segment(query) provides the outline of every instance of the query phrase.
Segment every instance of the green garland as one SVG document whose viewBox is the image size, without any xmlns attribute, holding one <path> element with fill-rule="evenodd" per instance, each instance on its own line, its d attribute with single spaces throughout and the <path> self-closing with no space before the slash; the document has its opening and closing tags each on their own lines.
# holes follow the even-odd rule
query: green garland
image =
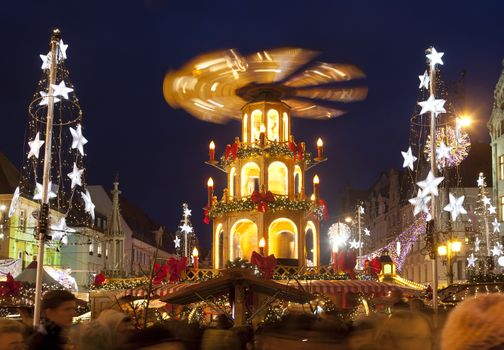
<svg viewBox="0 0 504 350">
<path fill-rule="evenodd" d="M 140 279 L 136 278 L 132 280 L 125 279 L 117 281 L 106 281 L 103 285 L 99 286 L 92 285 L 90 290 L 104 290 L 108 291 L 119 290 L 126 290 L 131 289 L 148 284 L 148 279 L 146 278 Z"/>
<path fill-rule="evenodd" d="M 489 283 L 500 282 L 504 282 L 504 274 L 502 273 L 498 274 L 490 273 L 485 274 L 481 273 L 479 274 L 475 274 L 470 276 L 469 278 L 469 282 L 474 283 Z"/>
</svg>

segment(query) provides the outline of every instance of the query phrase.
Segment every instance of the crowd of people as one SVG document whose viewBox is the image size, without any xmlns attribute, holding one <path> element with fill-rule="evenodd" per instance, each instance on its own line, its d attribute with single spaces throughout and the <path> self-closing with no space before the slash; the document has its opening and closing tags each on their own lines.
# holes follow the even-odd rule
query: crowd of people
<svg viewBox="0 0 504 350">
<path fill-rule="evenodd" d="M 419 302 L 411 302 L 400 305 L 390 314 L 368 316 L 357 319 L 352 323 L 344 322 L 337 312 L 327 312 L 321 318 L 306 314 L 284 316 L 280 322 L 254 330 L 250 327 L 233 327 L 232 322 L 225 315 L 220 315 L 206 328 L 180 321 L 172 320 L 139 330 L 135 329 L 131 318 L 126 314 L 116 310 L 105 310 L 93 321 L 76 325 L 72 323 L 77 300 L 72 293 L 64 291 L 52 291 L 45 294 L 42 304 L 43 316 L 39 327 L 34 329 L 14 320 L 0 319 L 0 350 L 60 350 L 126 350 L 130 349 L 169 350 L 207 350 L 228 349 L 232 350 L 249 349 L 265 350 L 278 349 L 292 350 L 299 349 L 322 350 L 331 349 L 368 350 L 477 350 L 504 350 L 504 294 L 488 294 L 465 300 L 448 313 L 446 319 L 440 321 Z"/>
</svg>

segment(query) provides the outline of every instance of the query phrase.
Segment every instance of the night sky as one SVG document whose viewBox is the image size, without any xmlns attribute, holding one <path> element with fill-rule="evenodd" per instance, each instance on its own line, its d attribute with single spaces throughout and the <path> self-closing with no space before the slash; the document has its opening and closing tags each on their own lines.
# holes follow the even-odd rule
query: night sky
<svg viewBox="0 0 504 350">
<path fill-rule="evenodd" d="M 476 118 L 471 135 L 473 141 L 489 142 L 486 122 L 490 116 L 494 88 L 501 72 L 504 53 L 503 1 L 453 1 L 449 2 L 401 1 L 180 1 L 147 0 L 143 1 L 10 1 L 2 5 L 0 24 L 2 51 L 0 58 L 1 150 L 20 168 L 23 159 L 28 116 L 27 109 L 41 75 L 39 54 L 47 54 L 50 31 L 56 27 L 61 28 L 63 40 L 69 44 L 67 66 L 84 114 L 84 135 L 90 141 L 86 146 L 86 176 L 89 184 L 100 184 L 110 189 L 116 172 L 120 173 L 122 194 L 174 233 L 182 214 L 181 203 L 188 202 L 193 211 L 193 222 L 202 243 L 209 248 L 211 229 L 202 222 L 208 176 L 214 177 L 219 196 L 226 182 L 223 173 L 204 164 L 208 156 L 208 143 L 212 139 L 217 143 L 217 154 L 240 133 L 240 124 L 235 120 L 223 126 L 197 120 L 181 110 L 172 110 L 162 97 L 162 80 L 168 70 L 178 68 L 188 60 L 204 52 L 235 47 L 244 55 L 263 49 L 290 46 L 319 50 L 323 61 L 355 64 L 367 74 L 368 98 L 351 109 L 350 113 L 336 119 L 321 121 L 293 119 L 292 130 L 297 140 L 305 140 L 309 149 L 315 151 L 316 138 L 322 137 L 329 160 L 309 173 L 309 180 L 317 171 L 321 180 L 321 196 L 328 201 L 331 217 L 337 215 L 338 196 L 346 184 L 366 188 L 372 185 L 382 171 L 403 165 L 400 151 L 406 151 L 409 137 L 409 121 L 417 100 L 419 77 L 426 68 L 424 50 L 432 45 L 444 53 L 443 77 L 449 82 L 457 80 L 461 70 L 466 70 L 466 103 L 468 112 Z"/>
</svg>

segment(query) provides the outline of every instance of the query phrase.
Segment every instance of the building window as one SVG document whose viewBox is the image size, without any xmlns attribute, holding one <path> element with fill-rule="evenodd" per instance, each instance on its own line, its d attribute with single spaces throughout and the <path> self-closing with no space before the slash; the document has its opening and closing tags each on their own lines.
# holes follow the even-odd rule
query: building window
<svg viewBox="0 0 504 350">
<path fill-rule="evenodd" d="M 101 257 L 102 251 L 102 243 L 100 243 L 102 242 L 98 243 L 97 250 L 98 257 Z"/>
<path fill-rule="evenodd" d="M 19 228 L 22 232 L 26 232 L 26 211 L 22 209 L 21 211 L 20 209 L 19 220 Z"/>
<path fill-rule="evenodd" d="M 94 251 L 94 248 L 93 241 L 91 240 L 88 241 L 89 247 L 89 255 L 93 255 Z"/>
<path fill-rule="evenodd" d="M 504 180 L 504 155 L 502 155 L 498 157 L 498 180 Z"/>
</svg>

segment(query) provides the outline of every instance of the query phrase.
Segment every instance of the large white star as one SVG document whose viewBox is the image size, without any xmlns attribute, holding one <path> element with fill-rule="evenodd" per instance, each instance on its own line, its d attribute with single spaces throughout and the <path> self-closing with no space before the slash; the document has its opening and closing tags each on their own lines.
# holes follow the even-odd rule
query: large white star
<svg viewBox="0 0 504 350">
<path fill-rule="evenodd" d="M 179 237 L 177 236 L 176 236 L 173 242 L 174 242 L 175 248 L 180 248 L 180 243 L 181 241 Z"/>
<path fill-rule="evenodd" d="M 475 249 L 474 247 L 475 252 L 479 252 L 480 248 L 481 241 L 479 237 L 476 237 L 474 244 L 475 244 Z"/>
<path fill-rule="evenodd" d="M 418 158 L 412 155 L 412 154 L 411 145 L 406 153 L 401 151 L 401 153 L 404 159 L 403 166 L 403 168 L 409 167 L 412 170 L 414 170 L 413 164 L 417 159 Z"/>
<path fill-rule="evenodd" d="M 72 144 L 72 149 L 78 149 L 82 156 L 84 156 L 84 152 L 83 147 L 88 141 L 83 135 L 82 132 L 82 128 L 80 124 L 77 124 L 76 129 L 70 128 L 72 127 L 69 128 L 73 139 Z"/>
<path fill-rule="evenodd" d="M 65 217 L 62 217 L 58 222 L 56 225 L 52 225 L 50 226 L 52 238 L 54 240 L 61 240 L 62 243 L 66 245 L 68 242 L 67 235 L 71 233 L 75 233 L 77 231 L 74 229 L 70 228 L 66 225 L 66 221 Z"/>
<path fill-rule="evenodd" d="M 439 195 L 438 194 L 438 185 L 443 181 L 444 177 L 435 177 L 432 172 L 433 171 L 430 171 L 427 176 L 425 180 L 423 181 L 418 182 L 417 184 L 421 189 L 422 187 L 422 191 L 421 196 L 425 196 L 429 194 L 433 194 L 435 196 Z"/>
<path fill-rule="evenodd" d="M 190 226 L 184 223 L 181 227 L 180 225 L 179 227 L 181 230 L 181 232 L 188 234 L 193 232 L 193 228 Z"/>
<path fill-rule="evenodd" d="M 443 210 L 450 212 L 451 214 L 452 221 L 455 221 L 460 214 L 467 214 L 467 212 L 462 206 L 465 196 L 461 196 L 457 198 L 450 193 L 449 196 L 449 204 L 443 208 L 445 209 Z"/>
<path fill-rule="evenodd" d="M 492 222 L 493 228 L 493 232 L 495 233 L 499 232 L 500 234 L 500 224 L 497 219 L 498 218 L 494 218 L 494 221 Z"/>
<path fill-rule="evenodd" d="M 452 149 L 452 147 L 448 147 L 444 142 L 441 142 L 440 146 L 436 148 L 436 156 L 438 160 L 444 159 L 442 158 L 449 159 L 450 157 L 450 153 Z"/>
<path fill-rule="evenodd" d="M 478 259 L 476 257 L 475 258 L 473 253 L 470 253 L 472 254 L 468 257 L 467 258 L 468 263 L 468 267 L 475 267 L 475 263 Z"/>
<path fill-rule="evenodd" d="M 370 236 L 370 230 L 367 228 L 366 228 L 363 230 L 365 235 L 368 236 Z"/>
<path fill-rule="evenodd" d="M 35 156 L 38 160 L 39 156 L 40 149 L 45 142 L 46 141 L 40 140 L 40 132 L 37 132 L 36 136 L 35 136 L 34 140 L 28 142 L 30 149 L 30 150 L 27 157 L 30 158 L 33 156 Z"/>
<path fill-rule="evenodd" d="M 423 88 L 428 89 L 429 89 L 430 78 L 428 74 L 427 70 L 426 70 L 423 75 L 418 76 L 420 81 L 419 89 Z"/>
<path fill-rule="evenodd" d="M 89 213 L 93 221 L 95 218 L 95 206 L 92 201 L 91 198 L 90 194 L 88 190 L 86 190 L 86 193 L 82 192 L 81 193 L 82 198 L 84 201 L 85 207 L 85 211 Z"/>
<path fill-rule="evenodd" d="M 491 251 L 492 252 L 492 256 L 499 256 L 503 254 L 503 247 L 501 243 L 499 242 L 497 242 Z"/>
<path fill-rule="evenodd" d="M 186 207 L 184 210 L 184 216 L 191 216 L 191 211 L 193 210 L 191 210 Z"/>
<path fill-rule="evenodd" d="M 482 201 L 485 206 L 491 206 L 491 199 L 487 197 L 484 194 L 482 197 Z"/>
<path fill-rule="evenodd" d="M 420 114 L 425 114 L 423 113 L 429 112 L 433 113 L 435 117 L 436 116 L 441 113 L 446 113 L 446 111 L 444 107 L 445 100 L 443 99 L 435 99 L 434 95 L 430 95 L 428 99 L 422 102 L 418 102 L 418 103 L 422 108 Z"/>
<path fill-rule="evenodd" d="M 51 52 L 47 52 L 49 53 L 46 55 L 39 55 L 42 61 L 42 64 L 41 69 L 45 70 L 46 69 L 50 69 L 51 63 Z"/>
<path fill-rule="evenodd" d="M 359 213 L 361 214 L 365 214 L 365 212 L 364 207 L 360 206 L 359 207 Z"/>
<path fill-rule="evenodd" d="M 49 98 L 47 93 L 43 91 L 40 91 L 39 94 L 40 94 L 42 98 L 39 104 L 40 106 L 44 105 L 48 105 L 49 101 Z M 59 102 L 61 100 L 57 97 L 53 97 L 53 104 L 55 104 Z"/>
<path fill-rule="evenodd" d="M 445 54 L 442 52 L 437 52 L 435 48 L 433 47 L 432 47 L 429 54 L 426 55 L 426 56 L 429 60 L 430 66 L 432 67 L 437 64 L 443 65 L 442 56 Z"/>
<path fill-rule="evenodd" d="M 488 209 L 489 214 L 496 214 L 496 209 L 498 209 L 494 206 L 490 205 L 487 209 Z"/>
<path fill-rule="evenodd" d="M 482 187 L 486 186 L 485 182 L 485 178 L 481 172 L 479 175 L 479 177 L 477 181 L 477 185 L 478 187 Z"/>
<path fill-rule="evenodd" d="M 359 241 L 356 241 L 354 238 L 353 240 L 348 242 L 350 246 L 351 249 L 359 249 L 360 246 L 361 248 L 363 244 Z"/>
<path fill-rule="evenodd" d="M 68 44 L 64 44 L 62 39 L 61 38 L 58 47 L 58 60 L 67 59 L 66 51 L 68 48 Z"/>
<path fill-rule="evenodd" d="M 73 170 L 72 172 L 67 174 L 67 175 L 71 180 L 71 186 L 72 190 L 76 185 L 82 186 L 82 180 L 81 178 L 84 171 L 84 169 L 78 169 L 78 168 L 75 162 L 73 164 Z"/>
<path fill-rule="evenodd" d="M 56 96 L 60 96 L 64 98 L 64 99 L 68 99 L 69 98 L 68 93 L 69 93 L 75 90 L 66 86 L 64 81 L 62 80 L 58 85 L 54 84 L 50 84 L 53 89 L 53 95 Z"/>
<path fill-rule="evenodd" d="M 14 213 L 17 207 L 19 200 L 20 194 L 20 190 L 19 186 L 16 188 L 11 201 L 9 209 L 8 217 L 11 218 Z"/>
<path fill-rule="evenodd" d="M 42 187 L 43 185 L 39 183 L 36 183 L 35 194 L 34 192 L 33 200 L 42 200 Z M 52 183 L 53 182 L 49 181 L 48 190 L 49 190 L 48 197 L 50 199 L 54 198 L 57 196 L 55 192 L 54 193 L 52 187 Z"/>
<path fill-rule="evenodd" d="M 414 204 L 414 215 L 416 216 L 418 213 L 423 212 L 428 213 L 428 204 L 431 199 L 431 196 L 427 195 L 428 196 L 423 196 L 421 191 L 419 188 L 417 196 L 408 200 L 413 206 Z"/>
</svg>

